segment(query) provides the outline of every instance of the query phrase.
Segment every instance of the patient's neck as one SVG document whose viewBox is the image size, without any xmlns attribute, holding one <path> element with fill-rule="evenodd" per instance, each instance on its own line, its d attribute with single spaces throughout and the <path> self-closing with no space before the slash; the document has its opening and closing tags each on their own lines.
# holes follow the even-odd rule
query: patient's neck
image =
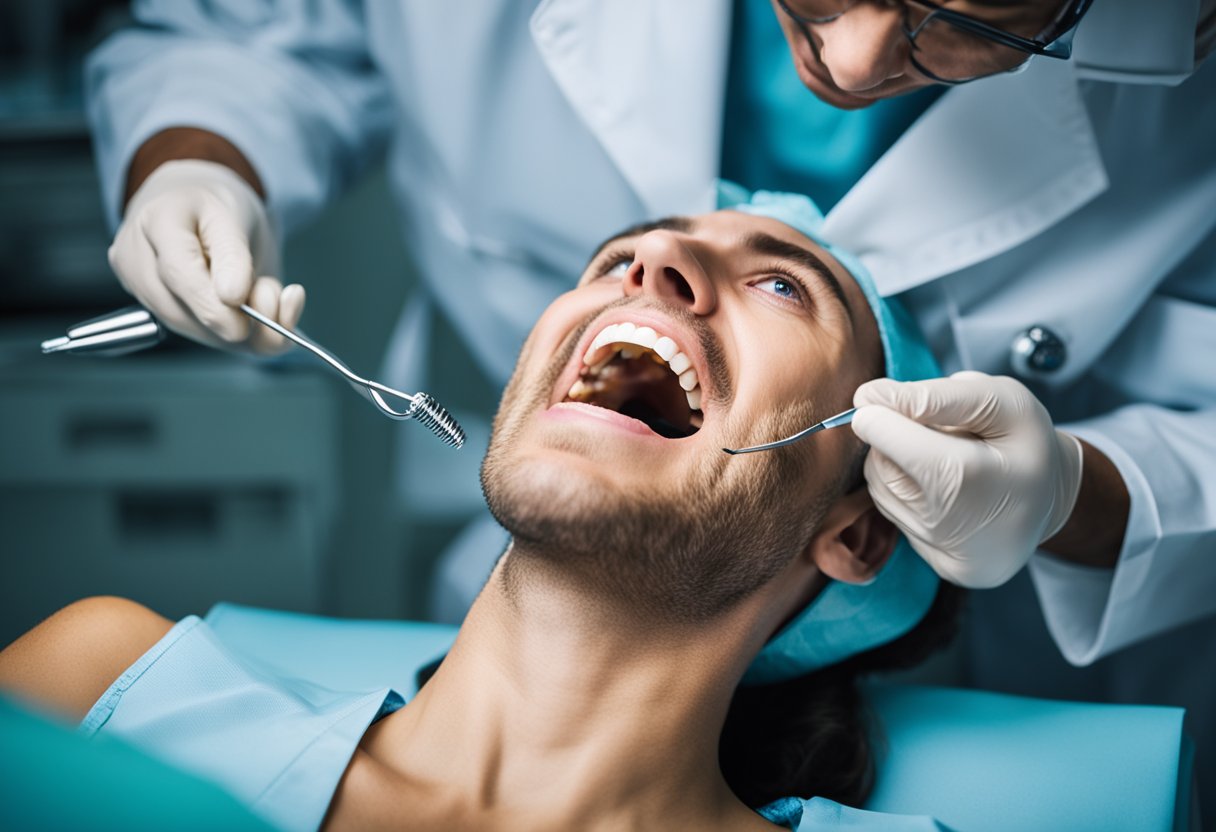
<svg viewBox="0 0 1216 832">
<path fill-rule="evenodd" d="M 735 828 L 760 821 L 731 795 L 717 765 L 718 741 L 733 687 L 756 646 L 751 617 L 742 609 L 710 625 L 673 627 L 632 620 L 625 609 L 595 600 L 587 590 L 542 569 L 531 569 L 507 591 L 501 563 L 466 619 L 453 650 L 419 696 L 383 728 L 393 739 L 381 745 L 409 778 L 428 781 L 470 810 L 519 828 Z"/>
</svg>

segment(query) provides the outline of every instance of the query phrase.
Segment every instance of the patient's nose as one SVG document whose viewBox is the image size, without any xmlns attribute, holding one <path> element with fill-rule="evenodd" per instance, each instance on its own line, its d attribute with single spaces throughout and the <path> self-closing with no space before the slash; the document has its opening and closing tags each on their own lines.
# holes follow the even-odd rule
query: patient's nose
<svg viewBox="0 0 1216 832">
<path fill-rule="evenodd" d="M 716 296 L 712 282 L 696 255 L 685 245 L 678 234 L 663 229 L 647 233 L 639 238 L 635 246 L 634 261 L 625 277 L 623 290 L 627 296 L 647 295 L 684 306 L 695 315 L 711 314 L 716 306 Z"/>
</svg>

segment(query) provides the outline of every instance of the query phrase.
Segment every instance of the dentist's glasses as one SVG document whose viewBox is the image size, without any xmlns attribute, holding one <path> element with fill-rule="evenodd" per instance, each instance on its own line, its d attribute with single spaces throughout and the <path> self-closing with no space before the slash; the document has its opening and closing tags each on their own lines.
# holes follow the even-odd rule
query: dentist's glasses
<svg viewBox="0 0 1216 832">
<path fill-rule="evenodd" d="M 890 1 L 879 5 L 900 7 L 903 15 L 902 30 L 911 46 L 909 60 L 920 73 L 938 83 L 957 84 L 1000 73 L 1020 71 L 1034 55 L 1063 59 L 1070 57 L 1076 28 L 1092 0 L 1068 0 L 1051 19 L 1036 18 L 1033 3 L 1009 4 L 1009 9 L 1020 21 L 987 21 L 970 13 L 972 9 L 984 7 L 972 2 L 916 0 Z M 820 49 L 810 29 L 831 24 L 858 5 L 878 0 L 776 0 L 781 9 L 795 22 L 817 57 Z"/>
</svg>

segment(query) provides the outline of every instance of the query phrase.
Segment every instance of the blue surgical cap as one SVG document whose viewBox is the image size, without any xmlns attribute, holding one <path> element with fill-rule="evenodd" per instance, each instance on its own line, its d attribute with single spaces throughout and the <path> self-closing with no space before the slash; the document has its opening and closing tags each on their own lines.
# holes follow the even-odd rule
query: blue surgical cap
<svg viewBox="0 0 1216 832">
<path fill-rule="evenodd" d="M 814 671 L 892 641 L 908 632 L 924 618 L 936 595 L 940 579 L 901 536 L 889 559 L 872 581 L 860 585 L 831 580 L 821 593 L 766 643 L 743 677 L 743 684 L 765 684 L 788 680 Z M 764 191 L 750 192 L 734 183 L 719 182 L 718 207 L 777 220 L 803 234 L 827 250 L 855 278 L 876 318 L 883 349 L 886 376 L 903 382 L 940 376 L 940 369 L 912 317 L 896 299 L 881 297 L 866 267 L 855 256 L 830 244 L 820 234 L 824 216 L 810 199 L 802 195 Z"/>
</svg>

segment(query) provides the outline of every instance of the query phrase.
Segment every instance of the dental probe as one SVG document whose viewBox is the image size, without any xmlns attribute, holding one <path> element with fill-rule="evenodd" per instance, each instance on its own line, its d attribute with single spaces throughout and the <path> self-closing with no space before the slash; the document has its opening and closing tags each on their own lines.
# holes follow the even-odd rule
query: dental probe
<svg viewBox="0 0 1216 832">
<path fill-rule="evenodd" d="M 425 426 L 447 445 L 461 448 L 466 434 L 449 412 L 424 391 L 410 395 L 357 375 L 343 362 L 327 350 L 300 333 L 289 330 L 246 304 L 239 308 L 251 318 L 314 354 L 347 380 L 358 393 L 368 399 L 385 415 L 395 420 L 416 420 Z M 42 341 L 41 347 L 43 354 L 62 353 L 117 356 L 154 346 L 166 337 L 161 323 L 144 308 L 134 305 L 68 328 L 67 335 Z M 410 406 L 403 410 L 396 410 L 385 401 L 385 395 L 404 400 Z"/>
<path fill-rule="evenodd" d="M 725 453 L 733 455 L 769 450 L 788 445 L 818 432 L 848 424 L 853 420 L 857 408 L 851 408 L 843 412 L 824 420 L 786 438 L 768 443 L 741 449 L 722 449 Z"/>
</svg>

